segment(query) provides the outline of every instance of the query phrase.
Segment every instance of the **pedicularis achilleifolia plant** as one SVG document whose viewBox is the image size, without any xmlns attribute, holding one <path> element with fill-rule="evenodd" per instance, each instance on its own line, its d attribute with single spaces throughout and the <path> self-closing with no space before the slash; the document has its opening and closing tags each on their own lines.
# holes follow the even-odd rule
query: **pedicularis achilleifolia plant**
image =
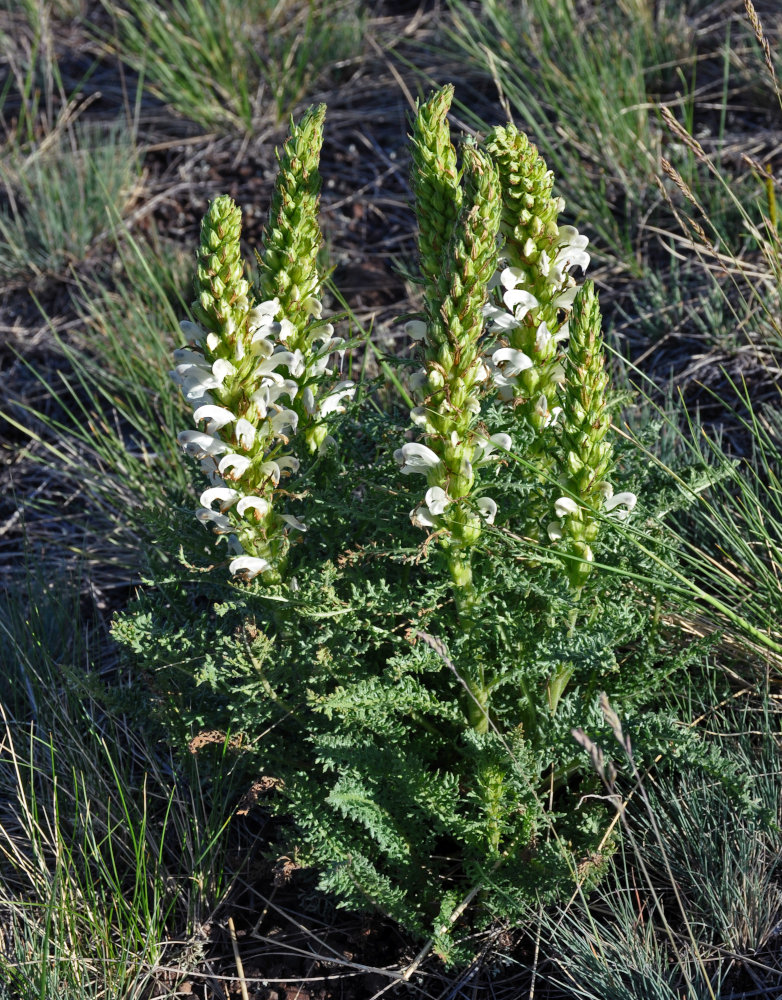
<svg viewBox="0 0 782 1000">
<path fill-rule="evenodd" d="M 447 119 L 452 91 L 447 87 L 419 106 L 412 128 L 412 185 L 419 228 L 421 312 L 406 324 L 412 343 L 407 384 L 415 406 L 407 412 L 385 384 L 356 384 L 339 374 L 345 343 L 323 317 L 318 165 L 325 108 L 310 110 L 284 144 L 254 283 L 240 250 L 240 211 L 227 196 L 215 199 L 204 219 L 197 262 L 193 319 L 181 325 L 188 344 L 176 351 L 173 376 L 193 414 L 178 438 L 202 483 L 193 532 L 183 520 L 175 529 L 187 568 L 117 621 L 116 631 L 159 685 L 159 703 L 176 696 L 168 721 L 187 739 L 203 727 L 239 734 L 250 772 L 265 778 L 268 807 L 293 821 L 280 824 L 279 854 L 317 873 L 318 885 L 348 907 L 381 910 L 418 935 L 432 934 L 442 955 L 459 959 L 459 936 L 496 920 L 518 919 L 530 905 L 595 876 L 606 862 L 605 811 L 590 791 L 589 765 L 571 736 L 573 726 L 599 731 L 598 695 L 603 691 L 628 712 L 655 691 L 655 638 L 643 590 L 626 591 L 627 563 L 647 579 L 657 571 L 626 543 L 636 501 L 616 456 L 597 294 L 582 277 L 589 263 L 586 238 L 560 219 L 564 206 L 536 149 L 511 125 L 493 129 L 483 142 L 454 147 Z"/>
</svg>

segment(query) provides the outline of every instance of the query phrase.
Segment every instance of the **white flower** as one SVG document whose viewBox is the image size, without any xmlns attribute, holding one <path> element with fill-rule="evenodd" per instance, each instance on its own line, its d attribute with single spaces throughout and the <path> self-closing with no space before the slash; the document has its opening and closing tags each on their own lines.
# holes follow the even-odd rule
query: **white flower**
<svg viewBox="0 0 782 1000">
<path fill-rule="evenodd" d="M 561 521 L 553 521 L 548 523 L 547 530 L 548 536 L 551 541 L 557 541 L 562 539 L 563 535 L 563 529 Z"/>
<path fill-rule="evenodd" d="M 256 426 L 245 418 L 241 418 L 236 421 L 234 430 L 234 434 L 237 444 L 246 451 L 251 449 L 254 443 L 256 435 Z"/>
<path fill-rule="evenodd" d="M 197 343 L 201 341 L 206 334 L 205 330 L 197 324 L 187 320 L 182 320 L 179 324 L 180 329 L 186 338 L 191 343 Z"/>
<path fill-rule="evenodd" d="M 436 524 L 429 510 L 425 504 L 422 504 L 410 511 L 410 518 L 413 525 L 417 527 L 428 528 L 436 527 Z"/>
<path fill-rule="evenodd" d="M 429 469 L 437 467 L 440 463 L 439 457 L 428 446 L 418 443 L 408 443 L 394 452 L 394 458 L 401 466 L 400 471 L 404 474 L 420 473 L 425 475 Z"/>
<path fill-rule="evenodd" d="M 497 504 L 492 498 L 486 497 L 482 497 L 477 500 L 477 505 L 480 513 L 484 518 L 488 524 L 493 524 L 494 522 L 497 511 Z"/>
<path fill-rule="evenodd" d="M 514 329 L 520 325 L 527 313 L 539 306 L 539 301 L 532 293 L 525 289 L 518 287 L 525 279 L 524 272 L 518 267 L 507 267 L 499 274 L 499 281 L 505 289 L 503 296 L 505 310 L 488 303 L 484 308 L 484 314 L 494 332 L 502 332 Z"/>
<path fill-rule="evenodd" d="M 208 421 L 205 428 L 208 433 L 213 433 L 229 423 L 235 420 L 234 414 L 227 408 L 211 404 L 206 404 L 198 407 L 193 414 L 193 420 L 197 425 L 202 420 Z"/>
<path fill-rule="evenodd" d="M 272 433 L 276 436 L 285 439 L 287 439 L 283 432 L 289 430 L 292 435 L 296 433 L 298 421 L 298 414 L 294 411 L 280 406 L 276 406 L 277 411 L 270 421 Z"/>
<path fill-rule="evenodd" d="M 505 451 L 509 451 L 512 446 L 512 439 L 507 433 L 497 433 L 492 435 L 487 439 L 478 438 L 478 442 L 475 447 L 473 454 L 472 463 L 474 467 L 479 467 L 494 461 L 499 461 L 503 458 L 502 454 L 495 454 L 495 449 L 499 447 Z"/>
<path fill-rule="evenodd" d="M 631 492 L 623 492 L 608 497 L 604 505 L 604 511 L 619 520 L 626 520 L 629 516 L 630 512 L 634 509 L 637 503 L 637 496 Z M 626 509 L 615 509 L 621 506 Z"/>
<path fill-rule="evenodd" d="M 556 517 L 562 519 L 570 515 L 574 515 L 578 513 L 580 509 L 578 504 L 571 498 L 562 496 L 555 503 L 555 511 Z"/>
<path fill-rule="evenodd" d="M 411 390 L 415 392 L 419 392 L 425 389 L 427 385 L 427 372 L 425 368 L 422 368 L 410 376 L 409 383 Z"/>
<path fill-rule="evenodd" d="M 445 490 L 438 486 L 434 486 L 427 490 L 425 497 L 425 503 L 427 508 L 433 515 L 437 516 L 443 513 L 452 500 L 448 495 Z"/>
<path fill-rule="evenodd" d="M 203 354 L 190 348 L 178 348 L 173 353 L 173 357 L 177 365 L 195 365 L 206 366 L 206 362 Z"/>
<path fill-rule="evenodd" d="M 212 509 L 212 505 L 216 499 L 220 502 L 220 511 L 223 512 L 239 499 L 241 495 L 237 490 L 227 487 L 214 486 L 204 491 L 201 495 L 199 501 L 204 508 Z"/>
<path fill-rule="evenodd" d="M 269 514 L 270 506 L 268 501 L 260 497 L 254 496 L 244 496 L 236 505 L 236 511 L 239 516 L 243 517 L 248 510 L 254 511 L 254 517 L 256 521 L 260 521 Z"/>
<path fill-rule="evenodd" d="M 291 527 L 303 532 L 307 530 L 307 526 L 303 522 L 291 515 L 280 515 L 281 519 L 287 523 Z"/>
<path fill-rule="evenodd" d="M 510 347 L 502 347 L 495 350 L 488 362 L 488 368 L 494 383 L 498 388 L 502 388 L 516 385 L 520 374 L 524 371 L 533 367 L 533 362 L 524 352 Z"/>
<path fill-rule="evenodd" d="M 416 527 L 436 528 L 435 518 L 442 514 L 453 501 L 448 495 L 445 490 L 438 486 L 434 486 L 427 490 L 423 503 L 410 512 L 411 521 Z"/>
<path fill-rule="evenodd" d="M 228 445 L 224 442 L 207 433 L 196 430 L 186 430 L 178 434 L 177 439 L 180 445 L 189 456 L 200 459 L 208 455 L 219 455 L 228 450 Z"/>
<path fill-rule="evenodd" d="M 220 387 L 227 377 L 236 375 L 236 368 L 231 362 L 225 359 L 216 359 L 212 365 L 212 372 Z"/>
<path fill-rule="evenodd" d="M 242 576 L 247 580 L 251 580 L 256 576 L 272 568 L 270 563 L 266 560 L 262 558 L 243 555 L 231 561 L 229 565 L 229 572 L 233 575 L 238 576 Z"/>
<path fill-rule="evenodd" d="M 277 486 L 280 480 L 281 473 L 284 469 L 294 474 L 299 468 L 299 460 L 292 456 L 280 456 L 276 460 L 264 462 L 260 467 L 259 471 L 264 475 L 271 479 L 273 485 Z"/>
<path fill-rule="evenodd" d="M 548 400 L 545 394 L 541 394 L 535 404 L 535 410 L 539 417 L 543 418 L 543 426 L 544 428 L 556 423 L 558 417 L 563 411 L 562 407 L 556 405 L 553 409 L 549 409 Z"/>
<path fill-rule="evenodd" d="M 215 511 L 209 508 L 199 508 L 196 512 L 195 516 L 201 523 L 206 524 L 210 523 L 214 525 L 213 529 L 215 533 L 226 533 L 234 531 L 233 526 L 228 516 L 220 512 Z"/>
<path fill-rule="evenodd" d="M 345 407 L 341 401 L 352 399 L 356 390 L 356 385 L 351 381 L 343 381 L 339 383 L 317 402 L 317 409 L 319 416 L 324 417 L 331 413 L 341 413 L 345 412 Z"/>
<path fill-rule="evenodd" d="M 236 480 L 240 478 L 247 470 L 251 463 L 251 458 L 232 452 L 225 455 L 220 461 L 218 467 L 218 472 L 223 476 L 229 479 Z"/>
<path fill-rule="evenodd" d="M 404 329 L 410 339 L 417 341 L 423 340 L 427 331 L 427 325 L 424 321 L 418 320 L 411 320 L 405 324 Z"/>
</svg>

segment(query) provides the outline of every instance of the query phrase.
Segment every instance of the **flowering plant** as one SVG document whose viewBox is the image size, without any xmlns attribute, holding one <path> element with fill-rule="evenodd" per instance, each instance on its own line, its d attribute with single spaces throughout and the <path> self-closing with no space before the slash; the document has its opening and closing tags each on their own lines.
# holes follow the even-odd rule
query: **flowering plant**
<svg viewBox="0 0 782 1000">
<path fill-rule="evenodd" d="M 589 263 L 586 238 L 559 220 L 564 203 L 552 195 L 554 179 L 528 139 L 509 124 L 455 150 L 447 120 L 453 88 L 444 88 L 418 107 L 412 130 L 412 185 L 419 228 L 421 312 L 405 326 L 414 343 L 409 384 L 413 408 L 372 403 L 372 384 L 362 386 L 365 405 L 331 362 L 346 346 L 323 316 L 323 279 L 318 267 L 318 162 L 325 108 L 312 109 L 284 144 L 254 286 L 241 256 L 239 210 L 226 196 L 213 201 L 202 226 L 192 321 L 182 324 L 189 344 L 176 352 L 174 374 L 197 428 L 181 431 L 179 442 L 208 478 L 195 516 L 227 549 L 206 574 L 195 572 L 195 545 L 176 587 L 168 579 L 164 603 L 147 594 L 115 625 L 115 633 L 177 699 L 170 725 L 240 731 L 249 769 L 270 777 L 268 807 L 295 820 L 281 827 L 280 853 L 318 870 L 320 885 L 352 908 L 379 908 L 416 934 L 430 934 L 442 955 L 458 957 L 457 928 L 520 916 L 530 903 L 596 876 L 608 857 L 600 804 L 584 796 L 590 769 L 570 735 L 573 726 L 600 728 L 599 693 L 607 689 L 623 705 L 641 702 L 653 685 L 649 647 L 637 657 L 628 643 L 653 627 L 645 602 L 628 598 L 617 572 L 630 560 L 623 533 L 638 514 L 635 495 L 623 487 L 633 459 L 617 454 L 595 286 L 576 282 Z M 633 554 L 634 568 L 652 579 L 662 563 Z"/>
</svg>

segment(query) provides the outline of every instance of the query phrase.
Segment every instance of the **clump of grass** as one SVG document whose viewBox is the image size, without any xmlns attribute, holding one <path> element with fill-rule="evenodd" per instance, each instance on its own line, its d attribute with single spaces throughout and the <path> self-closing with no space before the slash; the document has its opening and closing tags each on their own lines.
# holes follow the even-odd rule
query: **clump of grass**
<svg viewBox="0 0 782 1000">
<path fill-rule="evenodd" d="M 778 844 L 780 813 L 778 785 L 782 754 L 772 702 L 744 690 L 733 694 L 706 672 L 693 678 L 690 692 L 683 692 L 671 704 L 681 715 L 698 714 L 692 725 L 708 736 L 746 789 L 746 809 L 737 809 L 735 798 L 708 771 L 678 766 L 667 760 L 641 774 L 633 787 L 609 783 L 627 834 L 612 875 L 591 897 L 560 914 L 543 914 L 543 933 L 556 969 L 547 977 L 582 1000 L 712 1000 L 723 995 L 739 995 L 745 984 L 755 987 L 757 996 L 776 996 L 782 977 L 776 946 L 782 914 Z M 616 750 L 621 772 L 631 760 L 632 747 Z"/>
<path fill-rule="evenodd" d="M 80 321 L 67 342 L 56 341 L 63 364 L 55 376 L 24 362 L 32 384 L 38 388 L 36 401 L 10 400 L 1 416 L 29 441 L 28 460 L 39 466 L 46 486 L 27 510 L 37 512 L 30 524 L 30 546 L 46 543 L 38 530 L 55 520 L 59 537 L 70 541 L 48 558 L 61 561 L 60 570 L 79 562 L 100 570 L 108 586 L 127 586 L 128 575 L 143 569 L 149 553 L 157 551 L 150 544 L 152 512 L 169 509 L 172 495 L 185 490 L 188 480 L 169 430 L 183 421 L 183 407 L 169 389 L 167 371 L 177 313 L 185 307 L 176 290 L 187 288 L 182 276 L 183 259 L 127 239 L 117 253 L 117 273 L 122 276 L 115 289 L 78 283 L 74 297 Z M 18 577 L 20 566 L 13 562 L 8 571 Z"/>
<path fill-rule="evenodd" d="M 125 212 L 136 196 L 139 171 L 138 158 L 125 126 L 102 127 L 78 123 L 70 128 L 60 128 L 30 148 L 16 147 L 0 164 L 0 183 L 6 200 L 0 209 L 0 277 L 8 283 L 43 281 L 54 276 L 62 277 L 87 258 L 92 248 L 113 233 L 114 220 Z"/>
<path fill-rule="evenodd" d="M 464 2 L 455 3 L 453 43 L 471 64 L 493 80 L 509 115 L 521 121 L 560 180 L 571 214 L 588 221 L 604 246 L 637 271 L 633 244 L 635 225 L 655 194 L 654 178 L 661 148 L 661 133 L 648 92 L 650 75 L 663 65 L 692 60 L 692 29 L 680 9 L 677 15 L 669 5 L 662 5 L 656 19 L 647 5 L 632 3 L 596 8 L 587 22 L 572 3 L 535 0 L 520 7 L 501 0 L 483 6 L 479 14 Z M 605 211 L 606 202 L 621 202 L 620 210 L 612 216 Z"/>
<path fill-rule="evenodd" d="M 170 5 L 154 0 L 126 0 L 122 6 L 113 0 L 103 0 L 104 6 L 114 19 L 116 34 L 107 42 L 123 60 L 143 74 L 148 90 L 204 129 L 250 134 L 272 104 L 275 120 L 280 121 L 331 72 L 357 58 L 362 46 L 363 18 L 355 4 L 342 2 L 325 6 L 309 0 L 298 0 L 293 4 L 281 4 L 273 0 L 250 0 L 242 5 L 229 0 L 180 0 Z"/>
<path fill-rule="evenodd" d="M 16 663 L 18 674 L 5 675 L 0 684 L 0 910 L 3 914 L 4 945 L 0 953 L 0 981 L 11 985 L 14 998 L 67 996 L 68 1000 L 97 1000 L 101 995 L 130 1000 L 153 988 L 157 965 L 178 961 L 183 970 L 200 956 L 199 929 L 225 891 L 224 833 L 237 792 L 230 787 L 229 765 L 213 799 L 199 778 L 195 759 L 174 771 L 164 749 L 139 734 L 107 707 L 101 683 L 87 665 L 113 671 L 111 650 L 79 615 L 78 585 L 53 586 L 35 578 L 28 582 L 28 603 L 8 594 L 0 604 L 0 647 L 4 663 Z"/>
</svg>

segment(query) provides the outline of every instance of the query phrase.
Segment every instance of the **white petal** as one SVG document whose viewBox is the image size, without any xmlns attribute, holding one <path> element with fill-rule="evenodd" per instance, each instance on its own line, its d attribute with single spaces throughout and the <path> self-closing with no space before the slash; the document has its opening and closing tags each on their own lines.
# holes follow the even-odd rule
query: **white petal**
<svg viewBox="0 0 782 1000">
<path fill-rule="evenodd" d="M 430 448 L 420 443 L 409 443 L 394 452 L 394 458 L 401 466 L 400 470 L 403 474 L 420 473 L 425 474 L 429 468 L 434 468 L 440 464 L 440 459 Z"/>
<path fill-rule="evenodd" d="M 578 286 L 573 284 L 555 297 L 552 304 L 558 308 L 567 309 L 571 308 L 576 295 L 578 291 Z"/>
<path fill-rule="evenodd" d="M 558 227 L 557 245 L 562 246 L 571 246 L 580 249 L 585 249 L 589 242 L 588 237 L 579 233 L 575 227 L 568 225 Z"/>
<path fill-rule="evenodd" d="M 231 561 L 229 565 L 229 572 L 233 575 L 242 576 L 249 581 L 261 573 L 271 569 L 271 564 L 266 560 L 262 558 L 243 555 Z"/>
<path fill-rule="evenodd" d="M 275 347 L 274 339 L 266 335 L 269 333 L 268 328 L 264 328 L 254 334 L 250 341 L 251 349 L 253 355 L 264 359 L 268 359 L 273 355 Z"/>
<path fill-rule="evenodd" d="M 569 247 L 563 247 L 557 254 L 555 262 L 555 266 L 564 272 L 569 270 L 574 267 L 580 267 L 584 273 L 589 266 L 590 260 L 590 255 L 583 250 Z"/>
<path fill-rule="evenodd" d="M 310 415 L 314 414 L 316 410 L 315 397 L 311 387 L 306 387 L 302 394 L 302 403 L 306 412 Z"/>
<path fill-rule="evenodd" d="M 443 488 L 435 486 L 426 491 L 425 498 L 425 502 L 426 506 L 432 515 L 441 515 L 452 501 Z"/>
<path fill-rule="evenodd" d="M 286 318 L 283 318 L 280 322 L 280 327 L 278 335 L 277 335 L 280 342 L 285 343 L 290 339 L 290 337 L 296 333 L 296 329 L 292 322 Z"/>
<path fill-rule="evenodd" d="M 256 433 L 256 427 L 251 422 L 244 418 L 240 418 L 236 423 L 234 430 L 234 435 L 239 446 L 246 450 L 250 449 L 255 441 Z"/>
<path fill-rule="evenodd" d="M 436 527 L 436 524 L 429 510 L 426 505 L 422 504 L 410 511 L 410 518 L 414 526 L 427 528 Z"/>
<path fill-rule="evenodd" d="M 602 481 L 596 484 L 596 489 L 604 500 L 610 500 L 614 493 L 613 485 L 607 481 Z"/>
<path fill-rule="evenodd" d="M 409 382 L 411 389 L 416 391 L 425 387 L 427 383 L 427 373 L 425 369 L 421 369 L 410 376 Z"/>
<path fill-rule="evenodd" d="M 517 267 L 507 267 L 500 273 L 500 281 L 504 288 L 509 289 L 515 288 L 517 284 L 525 278 L 524 271 Z"/>
<path fill-rule="evenodd" d="M 219 473 L 225 476 L 230 470 L 230 474 L 225 477 L 234 480 L 238 479 L 245 473 L 251 462 L 250 458 L 231 452 L 223 457 L 220 461 L 218 467 Z"/>
<path fill-rule="evenodd" d="M 481 497 L 477 502 L 478 509 L 488 524 L 493 524 L 497 511 L 497 504 L 492 498 L 486 497 Z"/>
<path fill-rule="evenodd" d="M 270 509 L 270 503 L 262 498 L 255 496 L 244 496 L 236 505 L 236 511 L 240 516 L 244 516 L 246 511 L 251 510 L 256 511 L 255 520 L 260 521 L 267 515 Z"/>
<path fill-rule="evenodd" d="M 212 366 L 212 373 L 220 385 L 224 382 L 225 378 L 236 374 L 236 369 L 232 363 L 225 359 L 217 359 Z"/>
<path fill-rule="evenodd" d="M 424 428 L 426 428 L 429 422 L 428 419 L 428 407 L 421 406 L 411 409 L 410 418 L 415 425 Z"/>
<path fill-rule="evenodd" d="M 192 342 L 200 341 L 206 334 L 205 330 L 197 324 L 186 320 L 184 320 L 179 323 L 179 328 L 188 340 Z"/>
<path fill-rule="evenodd" d="M 226 487 L 211 487 L 203 492 L 200 497 L 199 501 L 203 507 L 211 509 L 215 500 L 220 501 L 220 509 L 222 513 L 235 502 L 240 496 L 239 492 L 234 489 Z"/>
<path fill-rule="evenodd" d="M 173 358 L 177 364 L 192 364 L 208 367 L 207 363 L 202 353 L 200 353 L 189 348 L 178 348 L 173 353 Z"/>
<path fill-rule="evenodd" d="M 579 511 L 579 505 L 572 499 L 568 497 L 560 497 L 555 503 L 555 513 L 558 518 L 563 518 L 569 515 L 577 514 Z"/>
<path fill-rule="evenodd" d="M 202 458 L 208 455 L 216 455 L 221 454 L 228 450 L 228 444 L 204 432 L 195 430 L 186 430 L 178 434 L 177 438 L 178 442 L 188 455 L 197 458 Z"/>
<path fill-rule="evenodd" d="M 420 341 L 424 339 L 427 331 L 427 325 L 424 321 L 418 320 L 411 320 L 405 324 L 404 329 L 410 339 L 417 341 Z"/>
<path fill-rule="evenodd" d="M 505 450 L 510 450 L 512 446 L 512 440 L 510 435 L 501 432 L 493 434 L 489 437 L 489 441 L 493 443 L 494 445 L 502 448 Z"/>
<path fill-rule="evenodd" d="M 544 352 L 553 340 L 552 336 L 545 322 L 541 322 L 538 327 L 536 333 L 535 347 L 538 352 Z"/>
<path fill-rule="evenodd" d="M 209 404 L 199 406 L 194 412 L 193 418 L 196 424 L 203 420 L 207 421 L 207 431 L 212 433 L 231 422 L 235 420 L 235 415 L 225 407 Z"/>
<path fill-rule="evenodd" d="M 344 381 L 339 383 L 320 400 L 318 404 L 318 409 L 321 416 L 325 416 L 333 412 L 344 412 L 345 408 L 342 404 L 342 401 L 351 399 L 355 393 L 356 387 L 352 381 Z"/>
<path fill-rule="evenodd" d="M 233 527 L 229 518 L 225 514 L 206 508 L 201 508 L 196 511 L 195 516 L 201 523 L 206 524 L 213 523 L 215 533 L 223 533 L 233 531 Z"/>
<path fill-rule="evenodd" d="M 491 325 L 492 332 L 502 333 L 519 327 L 520 323 L 512 313 L 489 304 L 487 304 L 483 311 L 484 315 Z"/>
<path fill-rule="evenodd" d="M 525 290 L 513 288 L 509 290 L 504 294 L 503 299 L 508 309 L 512 311 L 517 320 L 523 319 L 529 311 L 535 308 L 539 305 L 537 298 L 531 293 Z"/>
<path fill-rule="evenodd" d="M 298 415 L 295 411 L 278 406 L 278 411 L 271 421 L 272 428 L 275 434 L 279 436 L 284 436 L 283 432 L 289 429 L 292 434 L 296 433 L 298 422 Z"/>
<path fill-rule="evenodd" d="M 261 465 L 259 471 L 270 479 L 274 486 L 278 485 L 281 473 L 280 467 L 276 461 L 267 461 Z"/>
<path fill-rule="evenodd" d="M 604 504 L 604 509 L 607 513 L 614 510 L 619 505 L 625 506 L 626 510 L 618 510 L 614 512 L 614 516 L 621 520 L 626 519 L 631 511 L 635 508 L 637 501 L 636 495 L 631 492 L 622 492 L 609 497 Z"/>
<path fill-rule="evenodd" d="M 563 536 L 562 525 L 560 521 L 551 521 L 547 527 L 547 532 L 548 536 L 551 541 L 559 541 Z"/>
<path fill-rule="evenodd" d="M 299 460 L 293 456 L 281 456 L 276 460 L 276 464 L 280 470 L 285 470 L 295 474 L 299 470 L 300 464 Z"/>
<path fill-rule="evenodd" d="M 291 527 L 303 532 L 307 530 L 306 524 L 298 519 L 291 515 L 280 515 L 282 520 L 286 522 Z"/>
<path fill-rule="evenodd" d="M 304 300 L 303 305 L 304 311 L 310 316 L 317 319 L 321 317 L 323 308 L 321 301 L 314 296 L 310 296 Z"/>
<path fill-rule="evenodd" d="M 493 365 L 500 367 L 503 374 L 506 378 L 513 377 L 523 371 L 533 367 L 533 362 L 524 352 L 510 347 L 502 347 L 493 352 L 491 360 Z"/>
</svg>

